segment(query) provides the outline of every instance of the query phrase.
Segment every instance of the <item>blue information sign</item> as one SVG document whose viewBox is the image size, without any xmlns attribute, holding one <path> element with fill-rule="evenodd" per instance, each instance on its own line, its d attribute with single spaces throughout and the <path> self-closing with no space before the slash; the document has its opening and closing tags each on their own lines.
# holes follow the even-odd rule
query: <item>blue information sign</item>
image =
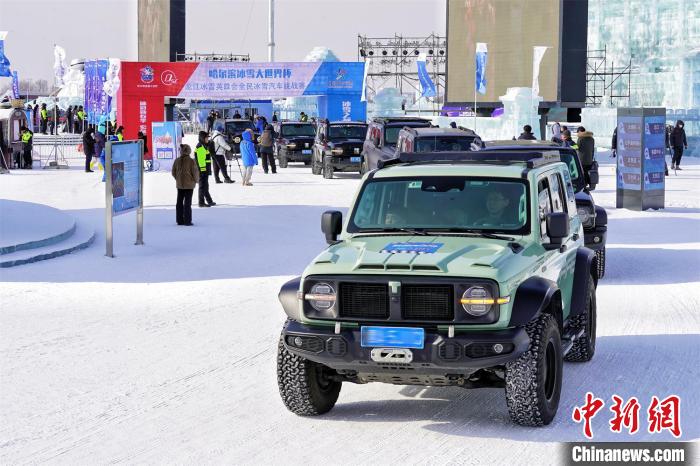
<svg viewBox="0 0 700 466">
<path fill-rule="evenodd" d="M 139 141 L 131 141 L 127 143 L 116 143 L 111 145 L 111 167 L 112 195 L 113 199 L 112 204 L 112 213 L 116 216 L 136 209 L 140 206 L 141 192 L 141 178 L 142 174 L 141 151 L 141 145 Z"/>
</svg>

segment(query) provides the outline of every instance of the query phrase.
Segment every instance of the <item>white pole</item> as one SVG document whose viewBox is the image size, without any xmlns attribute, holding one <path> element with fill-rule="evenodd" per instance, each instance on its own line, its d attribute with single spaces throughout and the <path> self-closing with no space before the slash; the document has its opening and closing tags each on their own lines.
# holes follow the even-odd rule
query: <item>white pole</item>
<svg viewBox="0 0 700 466">
<path fill-rule="evenodd" d="M 274 0 L 269 0 L 269 17 L 268 40 L 268 62 L 275 62 L 274 53 L 275 46 L 274 39 Z"/>
<path fill-rule="evenodd" d="M 476 84 L 475 82 L 474 91 L 474 105 L 473 110 L 474 116 L 473 131 L 476 132 L 476 126 L 477 110 L 476 112 L 477 106 L 477 97 Z M 475 77 L 476 79 L 476 75 L 475 73 Z"/>
</svg>

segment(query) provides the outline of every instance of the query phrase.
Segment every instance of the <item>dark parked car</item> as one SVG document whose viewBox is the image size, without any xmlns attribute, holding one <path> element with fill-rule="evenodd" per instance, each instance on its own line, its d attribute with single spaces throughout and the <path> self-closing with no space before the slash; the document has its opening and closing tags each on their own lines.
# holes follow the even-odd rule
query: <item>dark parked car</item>
<svg viewBox="0 0 700 466">
<path fill-rule="evenodd" d="M 255 136 L 253 141 L 257 141 L 259 135 L 256 131 L 254 123 L 247 119 L 225 119 L 224 122 L 224 132 L 234 154 L 240 153 L 239 145 L 242 140 L 242 135 L 245 130 L 248 129 L 252 130 Z M 214 123 L 214 127 L 217 127 L 218 121 Z"/>
<path fill-rule="evenodd" d="M 273 148 L 275 156 L 277 157 L 281 168 L 286 168 L 289 162 L 302 162 L 308 166 L 311 162 L 315 133 L 315 126 L 310 122 L 300 122 L 284 121 L 275 123 L 275 140 Z"/>
<path fill-rule="evenodd" d="M 396 154 L 396 146 L 400 131 L 405 127 L 431 127 L 431 121 L 427 119 L 411 117 L 379 117 L 373 119 L 368 128 L 362 151 L 363 160 L 361 174 L 377 168 L 378 161 L 393 159 Z"/>
<path fill-rule="evenodd" d="M 396 156 L 402 153 L 453 152 L 460 152 L 480 149 L 482 144 L 481 140 L 477 134 L 473 131 L 468 129 L 444 128 L 416 128 L 406 127 L 400 131 L 396 149 Z"/>
<path fill-rule="evenodd" d="M 324 178 L 333 178 L 334 171 L 347 172 L 360 172 L 362 159 L 361 152 L 368 126 L 365 122 L 331 121 L 326 120 L 319 123 L 313 153 L 312 174 L 323 174 Z"/>
<path fill-rule="evenodd" d="M 586 179 L 577 151 L 569 147 L 561 146 L 553 142 L 521 140 L 519 141 L 504 140 L 500 141 L 484 141 L 485 146 L 483 150 L 529 151 L 536 150 L 558 151 L 562 161 L 568 166 L 575 195 L 577 211 L 583 226 L 585 243 L 586 247 L 595 251 L 597 258 L 598 277 L 603 278 L 605 271 L 606 242 L 607 228 L 607 213 L 603 207 L 596 205 L 590 191 L 594 190 L 599 180 L 598 166 L 596 161 L 588 174 L 588 179 Z"/>
</svg>

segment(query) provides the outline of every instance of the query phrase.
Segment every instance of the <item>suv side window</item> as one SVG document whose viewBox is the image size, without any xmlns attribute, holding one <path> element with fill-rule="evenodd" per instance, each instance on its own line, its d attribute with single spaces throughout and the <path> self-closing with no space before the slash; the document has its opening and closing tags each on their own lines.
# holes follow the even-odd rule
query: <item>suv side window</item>
<svg viewBox="0 0 700 466">
<path fill-rule="evenodd" d="M 552 205 L 550 192 L 548 178 L 545 176 L 538 181 L 538 212 L 540 223 L 541 236 L 543 238 L 547 236 L 546 219 L 547 214 L 552 212 Z"/>
<path fill-rule="evenodd" d="M 564 189 L 560 174 L 559 173 L 555 173 L 549 176 L 549 183 L 551 188 L 551 192 L 553 208 L 554 212 L 568 212 L 566 198 Z"/>
</svg>

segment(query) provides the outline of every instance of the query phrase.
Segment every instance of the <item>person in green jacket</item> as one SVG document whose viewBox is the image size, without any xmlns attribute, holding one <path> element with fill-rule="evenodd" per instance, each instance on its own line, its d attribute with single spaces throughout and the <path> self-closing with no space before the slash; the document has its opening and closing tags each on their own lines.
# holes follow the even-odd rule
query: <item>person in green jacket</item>
<svg viewBox="0 0 700 466">
<path fill-rule="evenodd" d="M 41 105 L 40 114 L 40 132 L 43 134 L 47 134 L 48 117 L 48 113 L 45 102 Z"/>
<path fill-rule="evenodd" d="M 217 204 L 213 201 L 209 192 L 209 184 L 208 179 L 212 172 L 212 161 L 211 154 L 209 150 L 209 134 L 205 131 L 199 131 L 198 143 L 195 150 L 195 157 L 199 171 L 199 186 L 198 191 L 199 203 L 199 207 L 211 207 Z"/>
</svg>

